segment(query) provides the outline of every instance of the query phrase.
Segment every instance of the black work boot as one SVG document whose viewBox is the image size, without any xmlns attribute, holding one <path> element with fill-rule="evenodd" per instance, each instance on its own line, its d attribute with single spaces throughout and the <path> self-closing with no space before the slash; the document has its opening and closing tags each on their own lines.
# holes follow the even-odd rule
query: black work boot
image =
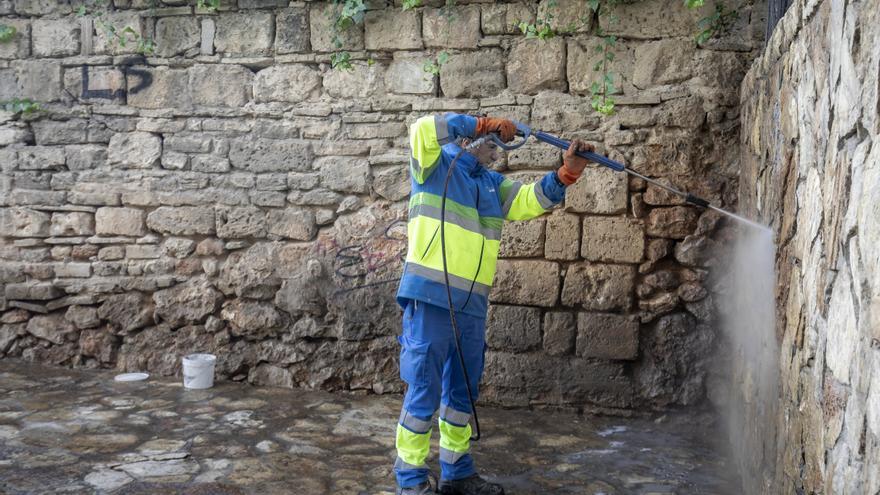
<svg viewBox="0 0 880 495">
<path fill-rule="evenodd" d="M 396 495 L 427 495 L 435 492 L 434 491 L 429 483 L 426 482 L 416 486 L 404 488 L 398 487 L 396 491 Z"/>
<path fill-rule="evenodd" d="M 479 476 L 476 473 L 466 478 L 455 480 L 441 480 L 439 486 L 441 495 L 504 495 L 504 491 L 501 485 L 489 482 Z"/>
</svg>

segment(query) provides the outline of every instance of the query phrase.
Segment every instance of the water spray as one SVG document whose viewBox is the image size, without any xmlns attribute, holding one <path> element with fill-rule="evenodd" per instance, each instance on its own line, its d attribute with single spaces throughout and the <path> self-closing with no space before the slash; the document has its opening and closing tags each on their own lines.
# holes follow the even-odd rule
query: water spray
<svg viewBox="0 0 880 495">
<path fill-rule="evenodd" d="M 577 155 L 618 172 L 622 172 L 641 179 L 672 194 L 683 198 L 687 202 L 694 205 L 712 210 L 729 217 L 739 222 L 758 229 L 767 230 L 766 227 L 736 214 L 711 204 L 706 200 L 688 192 L 682 191 L 639 173 L 614 160 L 590 151 L 577 151 Z M 569 148 L 571 142 L 542 131 L 533 131 L 527 126 L 519 122 L 514 122 L 517 128 L 517 135 L 524 137 L 520 142 L 513 144 L 504 143 L 496 134 L 486 136 L 502 149 L 509 151 L 519 148 L 525 144 L 530 136 L 534 136 L 538 140 L 565 150 Z"/>
</svg>

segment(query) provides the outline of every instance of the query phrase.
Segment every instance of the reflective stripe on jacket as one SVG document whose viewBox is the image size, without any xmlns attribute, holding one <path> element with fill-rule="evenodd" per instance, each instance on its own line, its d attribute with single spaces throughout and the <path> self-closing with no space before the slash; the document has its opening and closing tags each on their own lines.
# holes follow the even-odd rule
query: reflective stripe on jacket
<svg viewBox="0 0 880 495">
<path fill-rule="evenodd" d="M 565 186 L 559 181 L 555 172 L 550 172 L 537 183 L 524 184 L 482 167 L 473 155 L 465 151 L 459 158 L 448 188 L 445 219 L 446 256 L 454 309 L 478 316 L 485 316 L 489 293 L 494 276 L 504 220 L 526 220 L 539 216 L 564 199 Z M 460 137 L 473 138 L 476 130 L 476 117 L 449 113 L 419 118 L 410 128 L 410 167 L 412 188 L 409 205 L 408 238 L 408 252 L 397 296 L 402 306 L 407 298 L 447 308 L 440 240 L 440 217 L 442 196 L 448 168 L 460 148 L 454 141 Z"/>
</svg>

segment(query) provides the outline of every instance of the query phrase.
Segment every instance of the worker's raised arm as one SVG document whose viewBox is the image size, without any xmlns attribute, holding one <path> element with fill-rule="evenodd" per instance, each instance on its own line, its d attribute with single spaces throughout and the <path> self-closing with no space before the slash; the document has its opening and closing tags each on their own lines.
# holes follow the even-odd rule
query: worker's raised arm
<svg viewBox="0 0 880 495">
<path fill-rule="evenodd" d="M 411 125 L 409 134 L 411 150 L 410 167 L 413 178 L 419 183 L 424 183 L 440 162 L 441 146 L 454 141 L 460 137 L 472 137 L 476 134 L 477 118 L 471 116 L 452 113 L 446 113 L 421 117 Z"/>
<path fill-rule="evenodd" d="M 508 120 L 449 113 L 421 117 L 410 126 L 410 145 L 411 149 L 410 166 L 413 178 L 419 183 L 424 183 L 437 167 L 440 162 L 441 147 L 461 137 L 474 138 L 490 132 L 498 133 L 503 140 L 508 141 L 512 140 L 516 129 L 514 124 Z"/>
<path fill-rule="evenodd" d="M 563 156 L 563 165 L 559 170 L 548 173 L 538 183 L 526 184 L 498 175 L 500 182 L 498 189 L 504 217 L 508 220 L 527 220 L 540 216 L 559 203 L 564 199 L 567 186 L 573 184 L 580 176 L 588 161 L 576 155 L 576 151 L 594 151 L 594 147 L 579 140 L 574 140 Z"/>
</svg>

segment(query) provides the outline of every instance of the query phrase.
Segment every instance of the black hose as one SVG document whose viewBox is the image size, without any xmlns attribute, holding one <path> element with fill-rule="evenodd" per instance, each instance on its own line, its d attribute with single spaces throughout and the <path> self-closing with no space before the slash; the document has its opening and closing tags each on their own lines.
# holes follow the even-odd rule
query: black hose
<svg viewBox="0 0 880 495">
<path fill-rule="evenodd" d="M 456 350 L 463 374 L 468 397 L 474 422 L 475 432 L 470 439 L 472 441 L 478 441 L 481 436 L 481 432 L 474 400 L 460 342 L 460 333 L 456 323 L 454 306 L 453 305 L 447 265 L 445 238 L 445 219 L 446 203 L 450 179 L 460 156 L 465 151 L 463 147 L 458 152 L 450 164 L 446 177 L 441 202 L 441 219 L 440 229 L 441 253 L 450 320 L 453 330 Z"/>
</svg>

